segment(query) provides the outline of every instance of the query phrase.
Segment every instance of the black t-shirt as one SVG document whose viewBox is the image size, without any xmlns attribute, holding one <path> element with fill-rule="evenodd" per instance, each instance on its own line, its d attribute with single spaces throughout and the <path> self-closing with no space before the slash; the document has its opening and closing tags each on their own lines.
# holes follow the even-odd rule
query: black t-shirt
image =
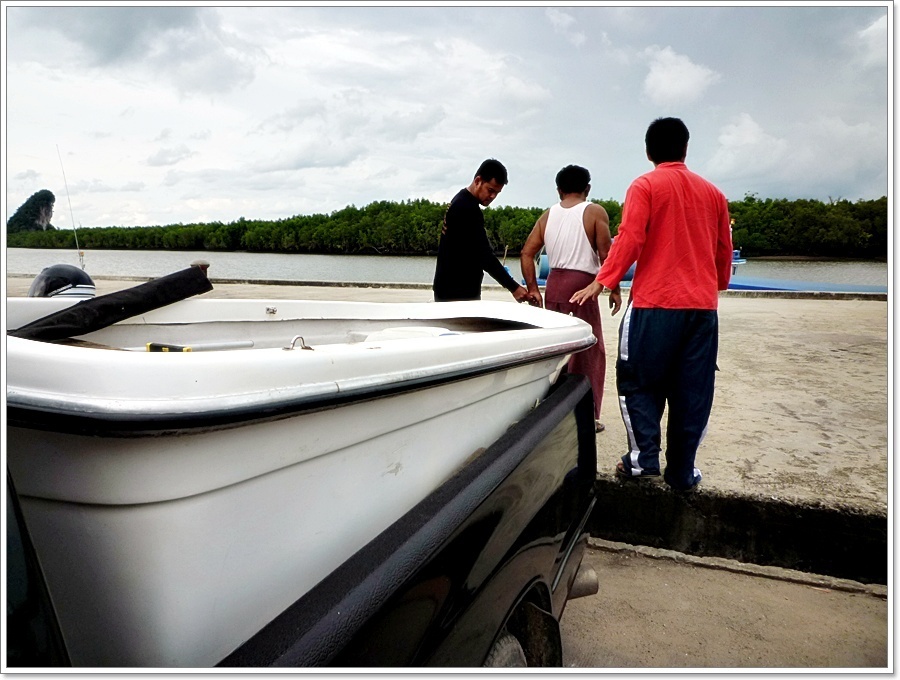
<svg viewBox="0 0 900 680">
<path fill-rule="evenodd" d="M 476 300 L 481 298 L 481 288 L 484 271 L 512 293 L 520 286 L 505 269 L 493 252 L 484 227 L 484 217 L 478 200 L 466 189 L 462 189 L 452 200 L 444 218 L 446 228 L 440 240 L 433 286 L 435 300 Z"/>
</svg>

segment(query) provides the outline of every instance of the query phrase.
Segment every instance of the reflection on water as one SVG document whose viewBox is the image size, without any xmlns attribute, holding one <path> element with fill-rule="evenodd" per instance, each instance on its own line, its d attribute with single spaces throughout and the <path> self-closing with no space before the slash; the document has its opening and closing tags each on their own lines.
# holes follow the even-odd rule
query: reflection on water
<svg viewBox="0 0 900 680">
<path fill-rule="evenodd" d="M 749 259 L 746 264 L 738 266 L 736 275 L 744 277 L 767 278 L 788 280 L 861 285 L 875 285 L 886 286 L 888 282 L 888 270 L 887 263 L 860 261 L 836 261 L 760 260 Z"/>
<path fill-rule="evenodd" d="M 195 260 L 202 259 L 211 263 L 210 274 L 213 279 L 279 280 L 295 281 L 431 283 L 436 262 L 434 257 L 365 256 L 238 253 L 233 252 L 86 250 L 84 259 L 86 271 L 92 276 L 158 277 L 182 269 Z M 738 267 L 737 276 L 831 283 L 887 286 L 888 282 L 888 263 L 851 261 L 840 262 L 751 260 Z M 68 250 L 26 249 L 12 248 L 6 251 L 7 273 L 34 276 L 45 267 L 55 264 L 79 264 L 77 252 Z M 505 261 L 513 277 L 521 281 L 518 258 L 510 257 Z M 491 282 L 490 276 L 485 275 L 486 283 Z"/>
</svg>

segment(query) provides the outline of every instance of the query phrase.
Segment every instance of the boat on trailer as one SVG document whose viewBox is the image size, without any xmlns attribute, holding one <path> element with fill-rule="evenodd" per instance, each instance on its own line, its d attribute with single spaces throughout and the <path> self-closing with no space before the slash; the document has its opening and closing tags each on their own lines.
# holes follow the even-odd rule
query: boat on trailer
<svg viewBox="0 0 900 680">
<path fill-rule="evenodd" d="M 150 285 L 78 302 L 72 298 L 7 298 L 7 474 L 41 567 L 72 666 L 207 667 L 219 662 L 529 414 L 545 398 L 571 355 L 596 343 L 588 325 L 573 317 L 511 302 L 377 303 L 252 299 L 169 299 Z M 194 267 L 181 278 L 201 281 Z"/>
</svg>

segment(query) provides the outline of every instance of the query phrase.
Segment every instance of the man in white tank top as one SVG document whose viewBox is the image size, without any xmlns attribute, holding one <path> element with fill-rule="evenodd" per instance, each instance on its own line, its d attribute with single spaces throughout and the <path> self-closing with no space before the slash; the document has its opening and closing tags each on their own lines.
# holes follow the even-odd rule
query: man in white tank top
<svg viewBox="0 0 900 680">
<path fill-rule="evenodd" d="M 603 207 L 587 200 L 590 189 L 590 173 L 584 168 L 569 164 L 556 175 L 556 183 L 560 202 L 552 206 L 540 216 L 521 251 L 520 262 L 527 289 L 533 300 L 550 310 L 573 315 L 591 324 L 597 342 L 592 348 L 572 355 L 568 368 L 569 372 L 587 375 L 591 381 L 594 399 L 596 431 L 601 432 L 606 428 L 600 421 L 600 417 L 606 369 L 606 354 L 598 303 L 581 305 L 568 302 L 574 293 L 593 281 L 608 253 L 611 243 L 608 215 Z M 536 277 L 535 259 L 542 247 L 546 248 L 550 269 L 542 299 Z M 621 292 L 618 287 L 609 294 L 609 304 L 614 315 L 621 308 Z"/>
</svg>

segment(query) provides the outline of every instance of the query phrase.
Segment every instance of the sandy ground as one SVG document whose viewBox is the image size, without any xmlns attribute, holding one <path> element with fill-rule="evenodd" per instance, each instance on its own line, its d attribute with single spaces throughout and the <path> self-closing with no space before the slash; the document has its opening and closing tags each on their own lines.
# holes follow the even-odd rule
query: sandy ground
<svg viewBox="0 0 900 680">
<path fill-rule="evenodd" d="M 704 485 L 720 491 L 854 507 L 886 514 L 888 502 L 888 302 L 872 301 L 729 296 L 726 292 L 720 300 L 720 346 L 715 400 L 708 432 L 696 461 L 704 476 Z M 207 297 L 431 302 L 430 289 L 367 288 L 215 283 Z M 617 459 L 627 450 L 626 436 L 615 396 L 615 362 L 620 314 L 612 318 L 604 297 L 601 302 L 608 367 L 602 414 L 607 430 L 598 436 L 598 474 L 611 476 Z M 98 295 L 137 285 L 139 281 L 96 279 Z M 27 295 L 30 278 L 7 278 L 7 295 Z M 512 300 L 509 294 L 498 287 L 485 289 L 483 299 Z"/>
<path fill-rule="evenodd" d="M 720 306 L 721 342 L 718 385 L 712 421 L 699 458 L 716 484 L 724 488 L 773 496 L 795 496 L 806 500 L 819 499 L 886 511 L 888 484 L 888 351 L 887 302 L 726 298 Z"/>
<path fill-rule="evenodd" d="M 566 668 L 639 669 L 697 668 L 748 671 L 752 669 L 887 669 L 889 660 L 888 602 L 883 592 L 846 592 L 826 582 L 796 583 L 776 576 L 809 576 L 783 570 L 769 570 L 776 578 L 712 568 L 709 560 L 695 559 L 689 562 L 652 558 L 633 551 L 589 550 L 584 560 L 600 574 L 600 593 L 568 602 L 561 621 Z"/>
</svg>

